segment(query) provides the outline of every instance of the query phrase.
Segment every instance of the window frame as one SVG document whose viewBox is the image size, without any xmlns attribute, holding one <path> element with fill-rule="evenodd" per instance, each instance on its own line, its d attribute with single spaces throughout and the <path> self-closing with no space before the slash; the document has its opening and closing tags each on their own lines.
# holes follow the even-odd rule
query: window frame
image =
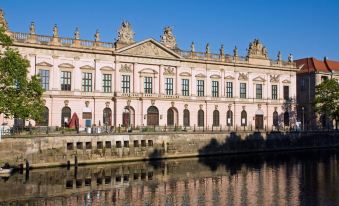
<svg viewBox="0 0 339 206">
<path fill-rule="evenodd" d="M 165 80 L 165 91 L 166 95 L 173 95 L 173 80 L 174 82 L 173 78 L 169 77 L 166 77 Z"/>
<path fill-rule="evenodd" d="M 256 91 L 256 99 L 263 99 L 263 85 L 261 84 L 255 84 L 256 86 L 255 85 Z"/>
<path fill-rule="evenodd" d="M 240 83 L 240 89 L 239 90 L 240 94 L 240 98 L 246 99 L 247 97 L 247 83 L 241 82 Z M 245 88 L 242 87 L 243 85 L 244 87 Z"/>
<path fill-rule="evenodd" d="M 197 80 L 197 96 L 202 96 L 200 97 L 205 96 L 204 89 L 204 82 L 206 81 L 202 80 Z"/>
<path fill-rule="evenodd" d="M 39 69 L 39 71 L 40 83 L 42 87 L 45 91 L 49 90 L 49 84 L 50 74 L 50 70 L 48 69 Z M 47 76 L 46 74 L 47 72 Z"/>
<path fill-rule="evenodd" d="M 71 91 L 72 89 L 72 72 L 70 71 L 61 71 L 60 80 L 61 81 L 60 86 L 61 91 Z"/>
<path fill-rule="evenodd" d="M 212 93 L 211 91 L 212 97 L 219 97 L 219 81 L 213 80 L 212 81 Z"/>
<path fill-rule="evenodd" d="M 182 79 L 181 83 L 182 81 L 182 96 L 189 96 L 189 79 Z"/>
<path fill-rule="evenodd" d="M 144 79 L 144 93 L 147 94 L 152 94 L 153 92 L 153 77 L 145 76 Z"/>
<path fill-rule="evenodd" d="M 130 75 L 124 75 L 126 74 L 122 75 L 121 81 L 122 81 L 121 83 L 122 93 L 130 93 L 130 84 L 131 86 L 130 81 Z"/>
<path fill-rule="evenodd" d="M 105 93 L 111 93 L 112 91 L 112 74 L 108 74 L 104 73 L 103 75 L 102 73 L 103 91 Z M 110 78 L 107 78 L 108 77 Z"/>
<path fill-rule="evenodd" d="M 89 72 L 82 72 L 82 91 L 85 92 L 92 92 L 93 90 L 93 73 Z"/>
</svg>

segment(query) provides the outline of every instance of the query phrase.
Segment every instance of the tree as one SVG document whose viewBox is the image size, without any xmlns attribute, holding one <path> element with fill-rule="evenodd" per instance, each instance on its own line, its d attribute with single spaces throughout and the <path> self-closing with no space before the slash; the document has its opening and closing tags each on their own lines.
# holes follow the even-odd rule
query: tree
<svg viewBox="0 0 339 206">
<path fill-rule="evenodd" d="M 21 56 L 17 50 L 11 47 L 12 43 L 11 38 L 5 33 L 5 29 L 1 26 L 0 31 L 0 43 L 1 47 L 0 60 L 0 114 L 3 113 L 6 117 L 13 118 L 18 118 L 24 120 L 30 119 L 37 120 L 41 119 L 41 115 L 44 107 L 42 96 L 43 92 L 38 75 L 34 75 L 29 78 L 28 75 L 29 61 Z"/>
<path fill-rule="evenodd" d="M 336 130 L 338 125 L 339 117 L 339 83 L 334 79 L 329 79 L 331 80 L 326 80 L 324 81 L 320 84 L 316 86 L 316 87 L 315 110 L 326 117 L 330 118 L 333 122 L 334 119 L 336 123 Z"/>
</svg>

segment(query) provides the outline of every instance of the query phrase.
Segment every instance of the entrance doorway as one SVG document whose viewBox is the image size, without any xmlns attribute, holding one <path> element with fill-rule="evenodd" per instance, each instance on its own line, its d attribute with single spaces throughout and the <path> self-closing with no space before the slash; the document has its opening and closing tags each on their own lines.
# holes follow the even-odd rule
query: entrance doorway
<svg viewBox="0 0 339 206">
<path fill-rule="evenodd" d="M 263 118 L 264 120 L 263 115 L 255 115 L 255 128 L 258 129 L 263 129 Z"/>
<path fill-rule="evenodd" d="M 147 125 L 154 125 L 158 126 L 159 124 L 159 112 L 157 108 L 158 107 L 152 106 L 148 108 L 147 113 Z"/>
</svg>

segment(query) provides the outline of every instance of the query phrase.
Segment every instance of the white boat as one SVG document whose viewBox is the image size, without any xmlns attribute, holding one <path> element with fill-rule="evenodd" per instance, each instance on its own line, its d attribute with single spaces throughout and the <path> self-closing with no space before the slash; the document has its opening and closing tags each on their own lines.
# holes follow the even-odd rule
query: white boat
<svg viewBox="0 0 339 206">
<path fill-rule="evenodd" d="M 13 168 L 4 168 L 0 167 L 0 177 L 3 177 L 10 176 L 13 171 Z"/>
</svg>

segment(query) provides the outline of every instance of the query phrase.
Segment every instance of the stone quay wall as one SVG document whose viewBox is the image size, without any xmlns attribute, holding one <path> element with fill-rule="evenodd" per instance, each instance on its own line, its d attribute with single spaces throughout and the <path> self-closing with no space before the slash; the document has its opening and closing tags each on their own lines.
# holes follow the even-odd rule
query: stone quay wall
<svg viewBox="0 0 339 206">
<path fill-rule="evenodd" d="M 76 160 L 79 165 L 109 162 L 141 161 L 155 159 L 181 158 L 186 157 L 227 154 L 289 150 L 330 147 L 339 147 L 339 131 L 332 131 L 330 132 L 300 132 L 284 133 L 280 132 L 262 133 L 258 132 L 218 133 L 158 133 L 99 135 L 50 136 L 42 137 L 6 138 L 0 142 L 0 163 L 8 162 L 15 165 L 24 164 L 27 159 L 32 168 L 74 165 Z"/>
</svg>

